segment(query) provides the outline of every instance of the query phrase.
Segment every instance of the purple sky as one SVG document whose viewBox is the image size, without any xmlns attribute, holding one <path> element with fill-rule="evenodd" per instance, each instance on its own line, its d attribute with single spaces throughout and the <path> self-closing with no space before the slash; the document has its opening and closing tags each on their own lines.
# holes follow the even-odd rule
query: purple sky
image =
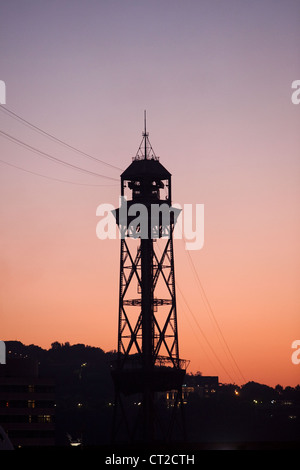
<svg viewBox="0 0 300 470">
<path fill-rule="evenodd" d="M 173 200 L 179 203 L 203 203 L 205 207 L 205 244 L 202 250 L 191 254 L 215 315 L 246 378 L 270 384 L 297 385 L 300 369 L 291 362 L 291 343 L 300 336 L 299 306 L 300 225 L 299 221 L 300 173 L 300 107 L 291 103 L 291 83 L 300 77 L 300 3 L 296 0 L 224 1 L 132 0 L 125 1 L 11 0 L 0 4 L 1 80 L 6 81 L 6 107 L 35 125 L 85 152 L 123 169 L 129 165 L 139 145 L 143 128 L 143 113 L 146 108 L 151 143 L 161 162 L 173 174 Z M 108 350 L 117 347 L 118 241 L 99 241 L 96 237 L 96 208 L 101 202 L 118 205 L 119 183 L 60 166 L 0 136 L 1 160 L 47 176 L 67 181 L 101 186 L 82 186 L 48 180 L 0 163 L 1 219 L 1 251 L 0 255 L 2 340 L 17 339 L 47 347 L 54 341 L 82 342 Z M 86 158 L 46 138 L 0 110 L 0 130 L 47 153 L 86 169 L 118 179 L 121 172 Z M 210 352 L 179 294 L 179 333 L 182 356 L 191 359 L 191 370 L 220 376 L 222 381 L 230 381 L 226 375 L 208 360 Z M 190 306 L 214 348 L 220 354 L 218 339 L 206 312 L 181 243 L 176 241 L 176 278 Z"/>
</svg>

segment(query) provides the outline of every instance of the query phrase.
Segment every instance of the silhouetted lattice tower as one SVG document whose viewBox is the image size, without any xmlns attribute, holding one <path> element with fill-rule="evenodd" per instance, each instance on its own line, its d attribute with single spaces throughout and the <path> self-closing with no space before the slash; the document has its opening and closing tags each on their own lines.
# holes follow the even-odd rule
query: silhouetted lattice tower
<svg viewBox="0 0 300 470">
<path fill-rule="evenodd" d="M 118 332 L 118 353 L 117 360 L 112 369 L 112 375 L 115 387 L 115 402 L 113 432 L 113 439 L 117 440 L 118 431 L 123 423 L 126 430 L 128 439 L 132 441 L 141 440 L 148 443 L 158 439 L 157 424 L 160 418 L 155 411 L 157 392 L 174 390 L 177 398 L 170 416 L 164 438 L 171 438 L 175 420 L 182 420 L 183 416 L 176 416 L 182 404 L 182 387 L 187 363 L 179 357 L 174 264 L 173 243 L 173 230 L 180 210 L 171 207 L 171 175 L 161 164 L 155 154 L 149 141 L 145 120 L 145 128 L 139 149 L 131 164 L 121 175 L 121 207 L 114 212 L 121 235 L 119 311 Z M 127 396 L 133 396 L 140 393 L 140 397 L 135 403 L 140 408 L 135 419 L 125 409 L 124 402 Z"/>
</svg>

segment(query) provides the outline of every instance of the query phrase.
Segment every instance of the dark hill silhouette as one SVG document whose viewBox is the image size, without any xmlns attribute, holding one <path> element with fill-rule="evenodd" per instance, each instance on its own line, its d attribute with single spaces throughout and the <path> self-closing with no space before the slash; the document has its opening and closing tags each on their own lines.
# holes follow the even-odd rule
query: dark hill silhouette
<svg viewBox="0 0 300 470">
<path fill-rule="evenodd" d="M 54 378 L 56 386 L 56 440 L 58 446 L 69 445 L 68 434 L 75 438 L 81 438 L 84 445 L 89 446 L 109 444 L 113 408 L 114 392 L 110 372 L 110 365 L 116 358 L 116 351 L 105 352 L 100 348 L 85 345 L 54 342 L 48 350 L 35 345 L 25 345 L 18 341 L 6 341 L 7 357 L 27 357 L 38 361 L 40 376 Z M 280 443 L 294 442 L 300 444 L 300 386 L 283 388 L 280 384 L 274 388 L 251 381 L 238 388 L 235 384 L 220 385 L 216 393 L 207 398 L 201 397 L 197 391 L 197 385 L 201 382 L 201 373 L 186 375 L 186 384 L 194 388 L 194 392 L 190 393 L 185 407 L 188 438 L 190 443 L 237 442 L 241 443 L 270 442 Z"/>
</svg>

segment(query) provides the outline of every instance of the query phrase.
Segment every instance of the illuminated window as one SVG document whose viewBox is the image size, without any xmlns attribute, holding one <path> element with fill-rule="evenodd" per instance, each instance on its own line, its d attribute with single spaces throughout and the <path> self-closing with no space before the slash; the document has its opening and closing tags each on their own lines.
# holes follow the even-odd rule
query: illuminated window
<svg viewBox="0 0 300 470">
<path fill-rule="evenodd" d="M 51 415 L 38 415 L 38 422 L 41 423 L 50 423 L 51 421 Z"/>
<path fill-rule="evenodd" d="M 34 392 L 34 385 L 28 385 L 28 391 L 30 392 Z"/>
<path fill-rule="evenodd" d="M 35 408 L 35 400 L 28 400 L 28 408 Z"/>
</svg>

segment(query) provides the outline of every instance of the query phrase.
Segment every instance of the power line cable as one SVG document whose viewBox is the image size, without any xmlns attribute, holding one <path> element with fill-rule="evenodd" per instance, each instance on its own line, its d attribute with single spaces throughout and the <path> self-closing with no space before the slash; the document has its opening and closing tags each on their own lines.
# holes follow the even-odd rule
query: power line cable
<svg viewBox="0 0 300 470">
<path fill-rule="evenodd" d="M 16 119 L 26 125 L 38 132 L 42 134 L 72 150 L 77 152 L 86 157 L 93 160 L 119 171 L 123 171 L 121 168 L 95 157 L 69 144 L 49 133 L 45 131 L 39 127 L 31 123 L 17 114 L 12 111 L 5 106 L 0 106 L 0 109 L 11 116 L 12 118 Z"/>
<path fill-rule="evenodd" d="M 232 378 L 230 374 L 221 361 L 219 357 L 210 343 L 206 335 L 200 325 L 197 319 L 189 305 L 182 291 L 178 285 L 178 283 L 177 282 L 177 287 L 184 301 L 194 320 L 198 328 L 209 348 L 223 370 L 229 378 L 230 379 L 232 383 L 234 383 L 234 379 Z"/>
<path fill-rule="evenodd" d="M 191 256 L 188 250 L 185 250 L 190 262 L 193 271 L 199 287 L 205 305 L 207 310 L 215 325 L 219 334 L 220 335 L 229 354 L 237 370 L 244 381 L 245 382 L 247 381 L 246 380 L 232 353 L 224 336 L 218 323 L 204 289 L 197 271 Z"/>
<path fill-rule="evenodd" d="M 116 184 L 93 184 L 83 183 L 71 181 L 63 180 L 58 178 L 52 177 L 38 173 L 34 171 L 26 169 L 11 163 L 7 162 L 3 160 L 0 160 L 0 163 L 7 165 L 30 174 L 51 180 L 63 183 L 71 184 L 76 185 L 85 186 L 104 187 L 102 186 L 109 187 L 118 185 Z"/>
<path fill-rule="evenodd" d="M 204 331 L 201 327 L 194 313 L 189 305 L 185 296 L 182 290 L 179 285 L 178 280 L 176 283 L 176 288 L 180 293 L 188 309 L 191 314 L 194 321 L 205 341 L 213 355 L 227 376 L 228 376 L 232 383 L 234 383 L 234 380 L 224 365 L 221 361 L 219 357 L 214 350 L 214 349 L 210 343 Z M 161 252 L 161 248 L 158 246 L 159 251 Z"/>
<path fill-rule="evenodd" d="M 208 315 L 211 321 L 213 326 L 216 331 L 219 341 L 224 353 L 226 356 L 231 366 L 234 373 L 235 375 L 236 373 L 236 372 L 233 366 L 232 367 L 230 356 L 229 358 L 228 353 L 224 346 L 224 345 L 220 337 L 220 334 L 219 329 L 216 329 L 216 324 L 215 323 L 212 319 L 212 316 L 208 306 L 206 302 L 204 293 L 202 289 L 200 289 L 200 292 L 202 300 L 204 304 L 204 306 L 208 313 Z M 195 268 L 193 264 L 192 263 L 192 259 L 191 261 L 190 256 L 188 253 L 188 260 L 191 268 L 192 268 L 194 276 L 196 277 L 194 272 Z"/>
<path fill-rule="evenodd" d="M 11 141 L 28 149 L 33 152 L 38 154 L 45 158 L 49 159 L 57 163 L 71 168 L 85 173 L 91 175 L 103 178 L 114 181 L 119 181 L 119 179 L 94 172 L 78 166 L 64 161 L 53 156 L 34 147 L 0 130 L 0 134 L 4 137 Z"/>
<path fill-rule="evenodd" d="M 184 316 L 190 327 L 192 332 L 200 346 L 203 352 L 206 356 L 211 365 L 214 369 L 217 369 L 211 358 L 204 347 L 202 342 L 200 339 L 200 338 L 192 324 L 189 317 L 186 313 L 186 308 L 183 306 L 182 301 L 183 299 L 185 303 L 183 296 L 181 300 L 181 298 L 177 297 L 177 301 L 180 306 L 180 311 L 182 311 Z M 182 290 L 178 289 L 180 294 L 181 296 L 181 291 Z"/>
</svg>

